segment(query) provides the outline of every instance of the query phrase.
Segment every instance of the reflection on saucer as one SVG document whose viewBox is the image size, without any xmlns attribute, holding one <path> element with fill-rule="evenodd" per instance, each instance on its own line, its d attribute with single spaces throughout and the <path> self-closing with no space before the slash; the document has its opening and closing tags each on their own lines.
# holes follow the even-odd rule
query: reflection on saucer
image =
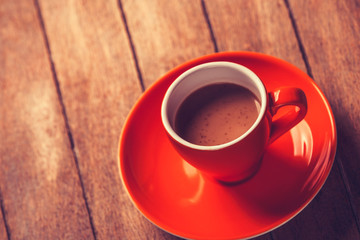
<svg viewBox="0 0 360 240">
<path fill-rule="evenodd" d="M 313 148 L 313 139 L 311 130 L 308 124 L 305 120 L 303 120 L 295 127 L 290 130 L 290 133 L 292 138 L 294 150 L 294 156 L 308 161 L 306 165 L 310 165 L 310 162 L 312 158 Z"/>
<path fill-rule="evenodd" d="M 205 182 L 203 177 L 196 168 L 192 166 L 184 160 L 182 160 L 184 172 L 188 178 L 188 180 L 192 180 L 192 190 L 190 197 L 189 194 L 186 198 L 182 198 L 181 200 L 185 206 L 186 205 L 197 203 L 202 195 L 202 193 L 204 188 L 204 184 Z"/>
<path fill-rule="evenodd" d="M 184 160 L 181 162 L 183 162 L 183 166 L 184 172 L 188 178 L 192 178 L 196 177 L 199 173 L 197 169 L 188 163 Z"/>
</svg>

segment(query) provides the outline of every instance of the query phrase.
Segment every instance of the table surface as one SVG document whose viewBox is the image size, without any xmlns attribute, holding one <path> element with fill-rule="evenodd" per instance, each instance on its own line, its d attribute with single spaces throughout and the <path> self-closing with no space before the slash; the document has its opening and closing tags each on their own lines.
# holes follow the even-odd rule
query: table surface
<svg viewBox="0 0 360 240">
<path fill-rule="evenodd" d="M 315 198 L 298 216 L 279 228 L 256 239 L 360 239 L 360 46 L 360 4 L 358 0 L 328 1 L 306 0 L 245 1 L 201 0 L 192 1 L 162 0 L 59 1 L 51 0 L 2 0 L 0 6 L 0 240 L 9 239 L 178 239 L 148 222 L 132 204 L 121 183 L 118 166 L 118 140 L 127 115 L 144 90 L 172 68 L 188 60 L 211 53 L 225 51 L 253 51 L 272 55 L 292 63 L 313 78 L 328 99 L 335 117 L 338 134 L 337 152 L 332 170 L 324 186 Z"/>
</svg>

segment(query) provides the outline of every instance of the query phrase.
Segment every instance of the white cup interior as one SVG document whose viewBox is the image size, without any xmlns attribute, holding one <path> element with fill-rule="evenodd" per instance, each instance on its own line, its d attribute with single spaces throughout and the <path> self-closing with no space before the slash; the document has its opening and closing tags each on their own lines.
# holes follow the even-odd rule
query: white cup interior
<svg viewBox="0 0 360 240">
<path fill-rule="evenodd" d="M 238 64 L 230 62 L 212 62 L 208 63 L 202 64 L 188 70 L 179 76 L 171 85 L 168 89 L 163 100 L 161 112 L 162 121 L 166 130 L 174 139 L 182 144 L 192 148 L 209 150 L 222 148 L 239 141 L 255 128 L 261 119 L 265 112 L 266 104 L 266 91 L 264 86 L 260 79 L 250 69 Z M 205 86 L 216 83 L 231 83 L 239 85 L 248 89 L 258 98 L 260 104 L 259 115 L 252 127 L 245 133 L 234 140 L 223 144 L 212 146 L 205 146 L 193 144 L 183 139 L 177 134 L 173 128 L 177 112 L 183 101 L 193 92 Z"/>
</svg>

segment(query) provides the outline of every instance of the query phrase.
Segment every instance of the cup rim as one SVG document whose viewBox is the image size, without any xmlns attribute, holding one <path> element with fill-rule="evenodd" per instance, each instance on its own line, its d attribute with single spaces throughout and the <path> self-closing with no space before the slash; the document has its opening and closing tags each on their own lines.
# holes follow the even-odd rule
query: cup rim
<svg viewBox="0 0 360 240">
<path fill-rule="evenodd" d="M 205 150 L 210 151 L 222 149 L 233 145 L 241 141 L 249 135 L 259 124 L 265 115 L 267 103 L 267 92 L 265 87 L 263 83 L 257 75 L 252 71 L 248 68 L 240 64 L 232 62 L 224 61 L 216 61 L 214 62 L 210 62 L 197 65 L 187 70 L 177 77 L 169 87 L 166 92 L 163 99 L 161 106 L 161 119 L 164 127 L 166 131 L 170 136 L 173 139 L 180 144 L 189 148 L 199 150 Z M 167 109 L 167 105 L 170 97 L 174 90 L 179 85 L 181 81 L 194 72 L 208 67 L 218 67 L 231 68 L 243 73 L 249 77 L 255 84 L 260 94 L 260 109 L 259 114 L 256 120 L 250 128 L 244 133 L 240 136 L 228 142 L 216 145 L 200 145 L 192 143 L 184 139 L 178 135 L 171 125 L 168 118 Z"/>
</svg>

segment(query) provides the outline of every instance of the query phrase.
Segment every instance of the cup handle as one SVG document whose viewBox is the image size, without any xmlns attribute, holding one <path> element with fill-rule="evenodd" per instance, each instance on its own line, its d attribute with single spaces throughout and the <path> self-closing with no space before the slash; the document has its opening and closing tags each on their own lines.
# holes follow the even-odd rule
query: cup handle
<svg viewBox="0 0 360 240">
<path fill-rule="evenodd" d="M 307 112 L 307 102 L 305 94 L 301 89 L 293 87 L 284 87 L 269 93 L 269 99 L 270 113 L 272 117 L 276 114 L 279 109 L 285 106 L 294 106 L 296 107 L 290 110 L 282 116 L 271 123 L 270 136 L 269 143 L 271 143 L 286 132 L 288 131 L 302 120 L 305 116 Z"/>
</svg>

